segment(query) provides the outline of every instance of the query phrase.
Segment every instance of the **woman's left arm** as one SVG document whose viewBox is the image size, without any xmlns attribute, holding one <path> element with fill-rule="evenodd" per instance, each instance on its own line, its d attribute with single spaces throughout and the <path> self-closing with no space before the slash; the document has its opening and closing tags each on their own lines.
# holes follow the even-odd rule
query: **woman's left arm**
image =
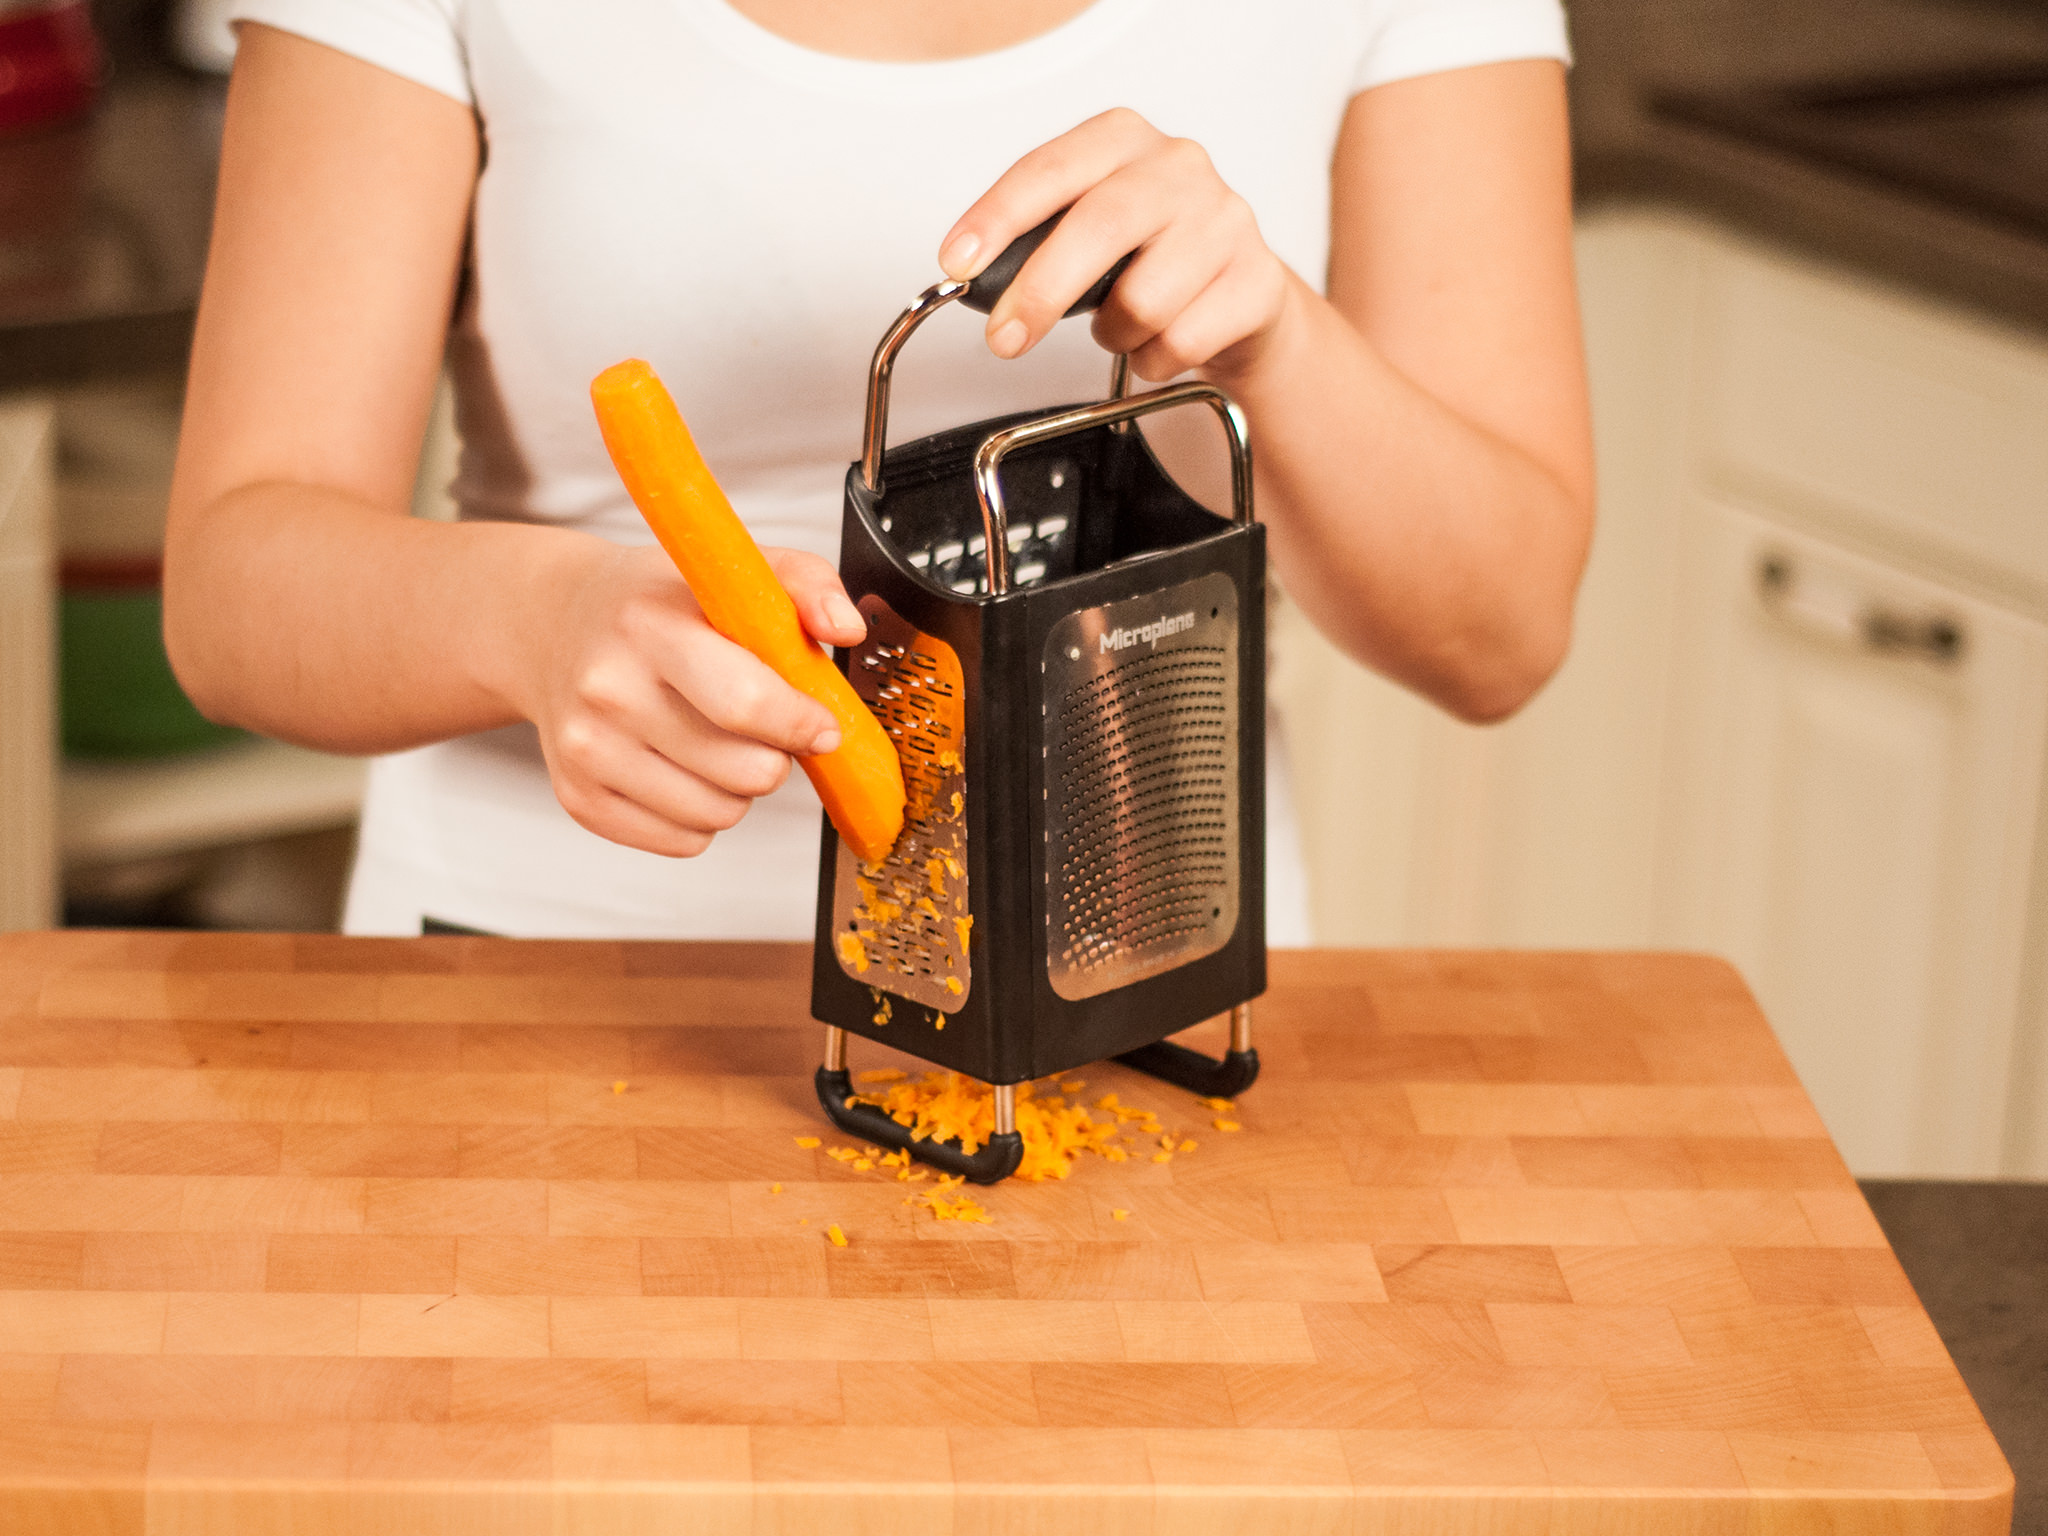
<svg viewBox="0 0 2048 1536">
<path fill-rule="evenodd" d="M 1334 160 L 1328 298 L 1320 297 L 1265 246 L 1248 206 L 1222 182 L 1200 146 L 1163 135 L 1131 111 L 1108 112 L 1024 157 L 959 220 L 941 249 L 948 274 L 970 277 L 1015 236 L 1061 208 L 1072 208 L 988 318 L 991 349 L 1012 358 L 1042 338 L 1073 300 L 1126 251 L 1138 254 L 1095 320 L 1096 337 L 1152 381 L 1193 370 L 1230 391 L 1252 424 L 1260 502 L 1280 580 L 1314 622 L 1353 655 L 1472 721 L 1502 719 L 1528 700 L 1563 660 L 1592 525 L 1593 462 L 1572 259 L 1569 152 L 1561 65 L 1525 60 L 1461 69 L 1378 86 L 1351 101 Z"/>
</svg>

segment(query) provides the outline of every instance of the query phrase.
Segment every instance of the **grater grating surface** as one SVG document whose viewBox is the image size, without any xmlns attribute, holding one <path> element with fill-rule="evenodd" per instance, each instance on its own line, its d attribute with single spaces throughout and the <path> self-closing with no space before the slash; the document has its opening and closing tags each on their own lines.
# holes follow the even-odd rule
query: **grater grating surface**
<svg viewBox="0 0 2048 1536">
<path fill-rule="evenodd" d="M 1209 575 L 1146 595 L 1070 615 L 1052 628 L 1045 651 L 1047 966 L 1054 991 L 1070 1001 L 1095 996 L 1215 952 L 1228 943 L 1237 924 L 1239 889 L 1239 697 L 1236 588 L 1226 575 Z"/>
<path fill-rule="evenodd" d="M 869 632 L 850 660 L 849 679 L 898 747 L 907 795 L 905 830 L 881 866 L 862 867 L 842 841 L 838 849 L 834 896 L 835 947 L 842 972 L 866 985 L 950 1015 L 964 1006 L 971 984 L 964 722 L 965 682 L 958 656 L 946 642 L 918 631 L 875 596 L 859 604 Z M 888 1016 L 878 1003 L 878 1024 Z"/>
</svg>

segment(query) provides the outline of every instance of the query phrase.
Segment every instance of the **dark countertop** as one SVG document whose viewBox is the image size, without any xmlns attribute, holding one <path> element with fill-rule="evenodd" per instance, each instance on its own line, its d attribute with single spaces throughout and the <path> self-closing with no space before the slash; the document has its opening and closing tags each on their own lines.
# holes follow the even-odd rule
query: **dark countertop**
<svg viewBox="0 0 2048 1536">
<path fill-rule="evenodd" d="M 2048 333 L 2048 240 L 1848 172 L 1658 115 L 1648 105 L 1658 95 L 2048 62 L 2048 2 L 2030 0 L 1571 0 L 1577 61 L 1572 86 L 1581 205 L 1641 200 L 1684 206 L 1844 263 Z M 203 270 L 223 100 L 222 84 L 165 65 L 156 47 L 161 8 L 150 0 L 102 0 L 96 9 L 116 67 L 99 109 L 83 124 L 31 136 L 0 139 L 0 390 L 181 367 Z"/>
<path fill-rule="evenodd" d="M 1865 1195 L 2013 1469 L 2016 1483 L 2012 1536 L 2048 1536 L 2048 1183 L 1900 1181 L 1865 1181 Z"/>
<path fill-rule="evenodd" d="M 1761 88 L 1980 72 L 2019 66 L 2048 66 L 2048 4 L 2034 0 L 1569 0 L 1577 62 L 1572 81 L 1576 162 L 1581 206 L 1636 199 L 1688 207 L 1772 239 L 2048 334 L 2048 240 L 1860 175 L 1660 115 L 1650 105 L 1659 95 L 1751 92 Z"/>
</svg>

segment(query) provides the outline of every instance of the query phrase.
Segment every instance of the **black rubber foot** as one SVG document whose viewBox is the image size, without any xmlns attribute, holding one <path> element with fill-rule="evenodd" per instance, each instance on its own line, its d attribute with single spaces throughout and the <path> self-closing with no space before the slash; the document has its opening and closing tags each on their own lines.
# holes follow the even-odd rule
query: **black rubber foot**
<svg viewBox="0 0 2048 1536">
<path fill-rule="evenodd" d="M 1256 1049 L 1228 1052 L 1221 1061 L 1169 1041 L 1160 1041 L 1116 1056 L 1118 1062 L 1204 1097 L 1232 1098 L 1251 1086 L 1259 1074 L 1259 1059 Z"/>
<path fill-rule="evenodd" d="M 848 1103 L 855 1093 L 848 1070 L 833 1071 L 822 1066 L 815 1073 L 815 1087 L 821 1105 L 834 1124 L 847 1133 L 893 1150 L 908 1151 L 914 1158 L 946 1173 L 960 1176 L 976 1184 L 995 1184 L 1010 1176 L 1020 1165 L 1024 1148 L 1021 1134 L 1015 1131 L 995 1135 L 973 1156 L 965 1155 L 956 1144 L 911 1137 L 908 1130 L 874 1105 L 858 1102 Z"/>
</svg>

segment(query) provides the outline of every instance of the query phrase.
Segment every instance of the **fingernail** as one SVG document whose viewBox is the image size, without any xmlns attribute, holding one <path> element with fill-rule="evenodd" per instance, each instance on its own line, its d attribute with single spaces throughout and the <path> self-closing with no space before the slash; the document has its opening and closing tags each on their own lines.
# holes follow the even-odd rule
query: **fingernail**
<svg viewBox="0 0 2048 1536">
<path fill-rule="evenodd" d="M 858 610 L 845 595 L 836 593 L 828 595 L 825 603 L 826 615 L 833 626 L 842 630 L 856 630 L 865 631 L 865 624 Z"/>
<path fill-rule="evenodd" d="M 820 732 L 811 742 L 810 755 L 814 756 L 827 754 L 837 749 L 841 742 L 841 732 L 835 725 Z"/>
<path fill-rule="evenodd" d="M 1023 350 L 1027 334 L 1026 328 L 1021 321 L 1009 320 L 998 326 L 990 336 L 989 343 L 992 351 L 999 357 L 1013 358 Z"/>
<path fill-rule="evenodd" d="M 958 236 L 941 252 L 940 265 L 947 274 L 957 279 L 972 277 L 969 267 L 980 247 L 980 238 L 968 231 Z"/>
</svg>

